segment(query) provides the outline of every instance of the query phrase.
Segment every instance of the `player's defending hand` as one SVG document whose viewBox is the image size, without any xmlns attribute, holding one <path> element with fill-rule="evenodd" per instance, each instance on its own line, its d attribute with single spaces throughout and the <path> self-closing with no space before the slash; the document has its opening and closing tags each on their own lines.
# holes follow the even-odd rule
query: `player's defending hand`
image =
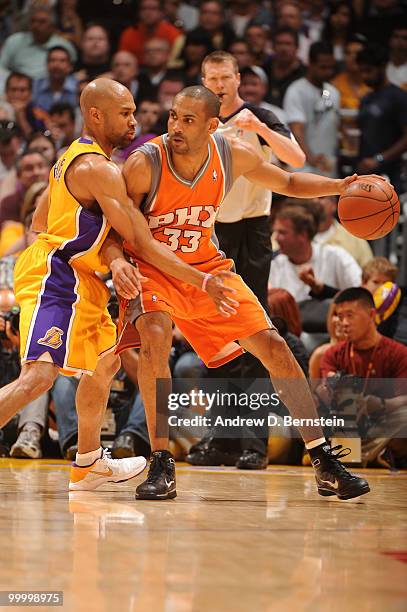
<svg viewBox="0 0 407 612">
<path fill-rule="evenodd" d="M 206 290 L 207 292 L 214 302 L 218 310 L 222 316 L 227 317 L 237 314 L 237 310 L 239 303 L 228 295 L 226 294 L 236 294 L 236 290 L 224 284 L 224 279 L 231 278 L 233 277 L 232 273 L 226 271 L 224 272 L 220 272 L 214 275 L 211 275 L 206 284 Z"/>
<path fill-rule="evenodd" d="M 112 262 L 110 266 L 112 274 L 112 280 L 117 294 L 128 300 L 136 298 L 142 290 L 142 283 L 148 280 L 143 276 L 142 276 L 137 266 L 133 265 L 120 257 Z"/>
</svg>

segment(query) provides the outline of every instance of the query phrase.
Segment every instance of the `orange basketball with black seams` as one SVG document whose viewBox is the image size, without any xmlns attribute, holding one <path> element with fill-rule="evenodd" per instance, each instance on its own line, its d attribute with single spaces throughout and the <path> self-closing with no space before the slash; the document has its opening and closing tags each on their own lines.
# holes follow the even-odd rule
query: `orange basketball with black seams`
<svg viewBox="0 0 407 612">
<path fill-rule="evenodd" d="M 396 192 L 388 182 L 375 178 L 366 177 L 358 179 L 349 185 L 345 192 L 340 198 L 338 204 L 338 214 L 341 224 L 352 234 L 357 237 L 369 240 L 378 239 L 388 234 L 394 227 L 399 219 L 400 211 L 400 203 Z"/>
</svg>

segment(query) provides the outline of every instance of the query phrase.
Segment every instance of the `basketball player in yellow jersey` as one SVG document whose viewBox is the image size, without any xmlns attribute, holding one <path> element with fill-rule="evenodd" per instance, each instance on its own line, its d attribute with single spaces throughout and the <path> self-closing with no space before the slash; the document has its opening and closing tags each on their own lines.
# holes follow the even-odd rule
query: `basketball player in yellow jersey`
<svg viewBox="0 0 407 612">
<path fill-rule="evenodd" d="M 222 320 L 207 298 L 184 284 L 174 283 L 159 271 L 154 272 L 141 253 L 132 253 L 131 245 L 125 245 L 126 249 L 139 264 L 141 273 L 148 277 L 137 300 L 132 300 L 126 309 L 128 323 L 120 342 L 131 346 L 131 338 L 126 339 L 126 330 L 134 324 L 139 336 L 132 341 L 141 345 L 138 369 L 138 379 L 147 418 L 153 455 L 147 480 L 137 487 L 136 499 L 165 499 L 176 497 L 174 460 L 167 449 L 168 438 L 161 424 L 167 421 L 168 405 L 158 397 L 160 404 L 156 407 L 156 379 L 169 379 L 168 357 L 171 345 L 172 319 L 208 367 L 216 367 L 241 353 L 242 347 L 257 357 L 269 371 L 274 387 L 294 418 L 315 420 L 315 426 L 306 422 L 299 428 L 311 456 L 316 472 L 318 491 L 321 495 L 336 495 L 343 499 L 358 496 L 369 491 L 368 483 L 363 479 L 349 474 L 326 442 L 318 422 L 317 413 L 306 379 L 285 342 L 271 324 L 254 295 L 237 274 L 227 281 L 235 288 L 239 306 L 237 315 Z M 218 97 L 203 86 L 187 87 L 175 97 L 168 121 L 168 133 L 147 143 L 128 158 L 123 169 L 129 195 L 137 207 L 141 207 L 156 240 L 164 243 L 181 258 L 210 275 L 221 269 L 230 269 L 232 262 L 224 259 L 213 238 L 213 227 L 217 209 L 236 178 L 242 175 L 254 182 L 282 194 L 304 198 L 341 194 L 357 175 L 339 180 L 303 173 L 288 173 L 262 159 L 249 144 L 216 134 L 220 104 Z M 111 249 L 106 259 L 117 269 L 123 257 L 120 248 Z M 160 422 L 157 430 L 157 413 Z"/>
<path fill-rule="evenodd" d="M 109 157 L 114 147 L 127 145 L 134 137 L 136 123 L 133 115 L 135 106 L 130 92 L 117 82 L 107 79 L 96 79 L 85 88 L 81 97 L 81 108 L 84 119 L 84 135 L 72 144 L 51 170 L 49 208 L 43 202 L 36 218 L 37 227 L 42 220 L 44 231 L 20 257 L 15 267 L 15 294 L 21 309 L 20 326 L 22 368 L 19 379 L 0 390 L 0 426 L 4 425 L 18 410 L 50 388 L 59 372 L 66 374 L 82 374 L 77 393 L 78 431 L 78 453 L 71 471 L 70 489 L 93 489 L 107 481 L 120 482 L 133 477 L 143 470 L 146 463 L 143 457 L 114 460 L 100 446 L 100 428 L 109 393 L 110 383 L 120 364 L 119 358 L 112 353 L 116 343 L 116 330 L 106 308 L 110 293 L 95 273 L 108 271 L 101 258 L 101 248 L 112 225 L 136 249 L 142 251 L 145 258 L 169 273 L 200 288 L 205 275 L 185 264 L 165 247 L 153 239 L 142 214 L 134 209 L 127 193 L 121 172 Z M 218 307 L 235 309 L 229 304 L 236 304 L 226 293 L 232 291 L 223 286 L 220 276 L 206 287 Z M 135 283 L 135 297 L 141 276 L 128 264 L 121 268 L 122 283 L 126 283 L 126 270 Z"/>
</svg>

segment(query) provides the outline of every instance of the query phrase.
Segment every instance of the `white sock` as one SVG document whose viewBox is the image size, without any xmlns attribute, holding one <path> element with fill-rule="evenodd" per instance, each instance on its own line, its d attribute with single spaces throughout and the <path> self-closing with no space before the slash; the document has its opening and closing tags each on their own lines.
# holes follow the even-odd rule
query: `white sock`
<svg viewBox="0 0 407 612">
<path fill-rule="evenodd" d="M 325 437 L 322 437 L 317 439 L 306 443 L 305 445 L 308 451 L 309 450 L 315 448 L 326 443 L 326 441 Z"/>
<path fill-rule="evenodd" d="M 97 450 L 91 451 L 87 453 L 79 454 L 77 451 L 76 456 L 76 461 L 75 461 L 78 466 L 85 467 L 93 464 L 96 460 L 101 458 L 102 454 L 102 449 L 100 446 Z"/>
</svg>

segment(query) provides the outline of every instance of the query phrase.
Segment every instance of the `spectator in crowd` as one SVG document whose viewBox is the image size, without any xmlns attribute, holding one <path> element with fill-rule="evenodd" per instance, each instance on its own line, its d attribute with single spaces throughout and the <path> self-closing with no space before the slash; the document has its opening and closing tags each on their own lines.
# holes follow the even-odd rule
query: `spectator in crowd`
<svg viewBox="0 0 407 612">
<path fill-rule="evenodd" d="M 75 107 L 77 100 L 77 95 L 78 83 L 76 79 L 72 74 L 73 66 L 69 53 L 64 47 L 58 46 L 49 49 L 47 55 L 47 76 L 35 80 L 33 86 L 33 101 L 34 105 L 48 113 L 53 104 L 58 103 L 67 103 Z"/>
<path fill-rule="evenodd" d="M 389 59 L 386 70 L 386 75 L 389 82 L 407 91 L 407 21 L 396 26 L 391 35 L 389 43 Z"/>
<path fill-rule="evenodd" d="M 226 22 L 223 3 L 219 0 L 203 0 L 200 5 L 199 20 L 199 26 L 193 30 L 194 34 L 199 34 L 209 36 L 213 48 L 225 50 L 235 38 L 235 34 L 229 24 Z"/>
<path fill-rule="evenodd" d="M 73 44 L 78 48 L 80 45 L 83 34 L 83 23 L 77 11 L 77 0 L 58 0 L 56 4 L 56 25 L 58 34 Z"/>
<path fill-rule="evenodd" d="M 302 334 L 301 314 L 298 305 L 291 294 L 283 288 L 275 288 L 269 287 L 267 299 L 270 313 L 272 317 L 281 317 L 286 321 L 288 332 L 298 337 Z"/>
<path fill-rule="evenodd" d="M 241 79 L 239 90 L 239 94 L 246 102 L 263 109 L 273 112 L 281 123 L 285 123 L 285 117 L 283 109 L 264 101 L 268 88 L 268 81 L 267 76 L 263 69 L 260 66 L 254 65 L 242 69 L 240 73 Z"/>
<path fill-rule="evenodd" d="M 358 121 L 360 132 L 360 139 L 358 172 L 363 173 L 378 173 L 387 175 L 397 192 L 402 192 L 401 170 L 402 166 L 402 156 L 407 150 L 407 92 L 388 82 L 386 76 L 387 54 L 385 49 L 373 43 L 366 46 L 357 56 L 357 61 L 364 83 L 373 90 L 361 99 Z"/>
<path fill-rule="evenodd" d="M 271 262 L 269 281 L 272 287 L 283 287 L 291 293 L 298 303 L 310 299 L 310 287 L 300 277 L 305 274 L 312 274 L 322 283 L 340 289 L 360 285 L 361 277 L 361 270 L 353 257 L 340 247 L 327 244 L 320 244 L 313 241 L 317 228 L 314 216 L 305 207 L 293 205 L 294 206 L 284 206 L 276 213 L 273 226 L 273 234 L 279 246 L 279 252 Z"/>
<path fill-rule="evenodd" d="M 80 50 L 80 56 L 78 61 L 75 66 L 75 76 L 78 81 L 89 81 L 94 79 L 110 70 L 110 45 L 108 32 L 101 24 L 91 24 L 86 27 L 81 41 Z"/>
<path fill-rule="evenodd" d="M 185 87 L 185 82 L 181 74 L 175 74 L 167 75 L 160 83 L 158 88 L 157 99 L 160 105 L 162 111 L 168 112 L 172 105 L 173 98 Z M 166 130 L 166 121 L 163 132 L 167 131 Z"/>
<path fill-rule="evenodd" d="M 370 91 L 369 87 L 363 82 L 359 68 L 356 61 L 357 55 L 363 48 L 363 44 L 361 40 L 357 38 L 352 38 L 345 44 L 344 65 L 344 69 L 332 80 L 332 84 L 336 87 L 340 95 L 340 144 L 339 157 L 340 175 L 348 175 L 355 171 L 359 149 L 359 143 L 360 133 L 357 122 L 358 111 L 362 97 Z"/>
<path fill-rule="evenodd" d="M 50 167 L 46 159 L 39 152 L 28 152 L 21 155 L 16 163 L 17 179 L 17 185 L 14 193 L 5 197 L 0 203 L 0 258 L 23 234 L 23 227 L 20 221 L 21 211 L 25 194 L 28 189 L 34 182 L 41 181 L 47 181 Z"/>
<path fill-rule="evenodd" d="M 324 30 L 323 30 L 321 39 L 326 41 L 332 44 L 336 62 L 339 66 L 344 62 L 346 44 L 353 33 L 354 29 L 354 17 L 351 3 L 346 1 L 340 1 L 331 5 Z"/>
<path fill-rule="evenodd" d="M 61 102 L 53 105 L 49 112 L 49 129 L 57 150 L 57 157 L 61 155 L 61 150 L 70 145 L 76 136 L 75 131 L 75 109 L 68 103 Z"/>
<path fill-rule="evenodd" d="M 362 286 L 366 289 L 373 295 L 377 289 L 377 288 L 387 282 L 396 282 L 397 278 L 398 268 L 385 257 L 375 257 L 365 264 L 362 269 Z"/>
<path fill-rule="evenodd" d="M 269 310 L 273 324 L 277 327 L 279 333 L 283 336 L 305 375 L 308 376 L 308 355 L 304 345 L 300 339 L 300 336 L 302 332 L 301 315 L 299 308 L 292 295 L 284 289 L 280 288 L 269 288 L 268 293 L 268 302 Z"/>
<path fill-rule="evenodd" d="M 288 87 L 284 100 L 284 108 L 289 126 L 306 156 L 306 164 L 301 170 L 333 177 L 337 176 L 338 131 L 340 99 L 338 90 L 327 82 L 333 75 L 335 61 L 333 55 L 332 47 L 329 43 L 317 42 L 312 44 L 310 51 L 309 64 L 306 76 L 295 81 Z"/>
<path fill-rule="evenodd" d="M 308 65 L 309 52 L 312 41 L 309 37 L 304 26 L 302 14 L 299 5 L 295 2 L 283 0 L 277 7 L 277 28 L 287 27 L 292 29 L 298 33 L 298 49 L 297 54 L 302 63 Z"/>
<path fill-rule="evenodd" d="M 245 38 L 248 42 L 255 59 L 254 63 L 261 66 L 269 60 L 271 52 L 271 46 L 269 40 L 269 32 L 268 28 L 259 24 L 253 24 L 248 26 L 248 27 L 244 34 Z"/>
<path fill-rule="evenodd" d="M 27 137 L 34 131 L 45 129 L 45 125 L 46 113 L 34 107 L 32 96 L 32 80 L 29 76 L 19 73 L 11 72 L 7 78 L 5 89 L 6 100 L 12 105 L 15 115 L 15 120 L 24 136 Z"/>
<path fill-rule="evenodd" d="M 179 30 L 190 31 L 198 26 L 199 16 L 199 10 L 189 2 L 183 2 L 180 0 L 164 0 L 164 9 L 165 19 Z"/>
<path fill-rule="evenodd" d="M 141 100 L 147 97 L 153 97 L 157 95 L 159 85 L 163 79 L 167 74 L 171 48 L 168 40 L 157 38 L 152 38 L 146 42 L 144 49 L 144 60 L 139 79 L 140 86 L 139 99 Z"/>
<path fill-rule="evenodd" d="M 134 99 L 137 99 L 139 88 L 138 74 L 139 70 L 137 59 L 135 55 L 126 51 L 118 51 L 113 56 L 111 66 L 111 75 L 113 79 L 119 82 L 129 89 L 132 94 Z"/>
<path fill-rule="evenodd" d="M 329 244 L 339 246 L 349 253 L 354 258 L 361 268 L 369 261 L 373 258 L 373 253 L 367 241 L 356 237 L 349 233 L 337 220 L 335 216 L 337 208 L 337 198 L 334 196 L 326 196 L 317 199 L 321 212 L 321 217 L 318 232 L 314 237 L 314 241 L 323 244 Z"/>
<path fill-rule="evenodd" d="M 255 61 L 254 55 L 247 40 L 245 39 L 235 39 L 229 46 L 227 50 L 230 54 L 234 56 L 238 64 L 239 71 L 248 66 L 254 65 Z"/>
<path fill-rule="evenodd" d="M 20 342 L 18 330 L 18 322 L 19 310 L 15 303 L 14 294 L 10 289 L 0 288 L 0 351 L 4 354 L 0 358 L 0 366 L 8 371 L 2 372 L 1 381 L 2 385 L 6 384 L 17 378 L 20 370 L 19 357 L 19 348 Z M 42 458 L 41 438 L 46 426 L 48 407 L 48 393 L 41 396 L 36 400 L 26 405 L 20 412 L 18 416 L 17 429 L 18 436 L 10 450 L 10 456 L 32 459 Z M 6 360 L 8 364 L 4 363 L 6 356 L 4 352 L 8 353 Z M 7 376 L 11 377 L 7 381 Z"/>
<path fill-rule="evenodd" d="M 195 33 L 191 32 L 186 35 L 183 48 L 182 48 L 180 57 L 181 65 L 177 67 L 184 73 L 186 85 L 187 86 L 197 85 L 201 83 L 201 65 L 204 57 L 213 51 L 211 41 L 209 37 L 198 32 Z"/>
<path fill-rule="evenodd" d="M 71 61 L 76 61 L 77 54 L 75 48 L 71 43 L 55 33 L 54 22 L 54 16 L 51 10 L 44 8 L 33 8 L 30 14 L 29 25 L 29 30 L 26 32 L 17 32 L 7 38 L 1 50 L 0 57 L 0 62 L 3 67 L 11 71 L 22 73 L 27 75 L 34 79 L 43 77 L 46 72 L 46 67 L 47 53 L 50 48 L 57 46 L 61 46 L 67 49 L 71 57 Z"/>
<path fill-rule="evenodd" d="M 304 76 L 306 71 L 305 67 L 297 56 L 298 50 L 298 33 L 293 29 L 286 27 L 282 27 L 275 32 L 273 36 L 273 56 L 264 64 L 264 68 L 269 80 L 269 89 L 267 97 L 267 101 L 277 106 L 282 107 L 285 94 L 290 84 Z"/>
<path fill-rule="evenodd" d="M 270 29 L 272 21 L 272 16 L 269 10 L 264 7 L 261 3 L 251 0 L 235 0 L 230 2 L 227 14 L 228 21 L 231 25 L 235 34 L 239 37 L 241 37 L 247 32 L 247 28 L 252 25 L 264 25 Z"/>
<path fill-rule="evenodd" d="M 120 36 L 119 45 L 119 50 L 124 50 L 133 53 L 137 58 L 140 64 L 146 64 L 145 52 L 147 43 L 153 39 L 158 39 L 166 41 L 170 51 L 175 43 L 181 36 L 181 32 L 170 23 L 164 21 L 164 14 L 161 0 L 140 0 L 138 15 L 138 20 L 136 24 L 125 29 Z"/>
<path fill-rule="evenodd" d="M 384 284 L 397 283 L 398 272 L 398 268 L 385 257 L 375 257 L 362 268 L 362 287 L 366 288 L 374 297 L 376 304 L 377 292 Z M 407 309 L 407 291 L 405 286 L 400 288 L 400 299 L 390 316 L 386 317 L 378 326 L 378 331 L 383 335 L 394 339 L 402 343 L 407 346 L 407 319 L 406 315 Z"/>
<path fill-rule="evenodd" d="M 407 347 L 389 338 L 384 337 L 377 331 L 375 321 L 376 312 L 372 294 L 364 288 L 353 287 L 340 292 L 334 299 L 335 309 L 346 339 L 337 343 L 325 352 L 320 362 L 321 374 L 324 379 L 338 373 L 359 377 L 362 381 L 359 397 L 356 401 L 358 421 L 364 430 L 362 434 L 362 457 L 365 465 L 381 459 L 386 449 L 391 449 L 396 461 L 406 461 L 407 455 L 406 431 L 407 427 L 407 390 L 405 382 L 407 375 Z M 331 395 L 328 385 L 324 385 L 317 393 Z"/>
<path fill-rule="evenodd" d="M 49 132 L 42 133 L 38 132 L 32 134 L 27 141 L 26 150 L 31 152 L 35 151 L 41 153 L 48 162 L 51 167 L 55 162 L 57 158 L 57 150 L 54 142 Z"/>
<path fill-rule="evenodd" d="M 400 2 L 400 0 L 373 0 L 367 1 L 365 0 L 361 2 L 353 2 L 354 9 L 357 13 L 358 19 L 356 26 L 357 31 L 364 35 L 368 41 L 384 45 L 388 44 L 391 34 L 398 25 L 406 20 L 407 16 L 407 9 L 404 2 Z"/>
<path fill-rule="evenodd" d="M 137 122 L 136 131 L 136 136 L 132 143 L 127 147 L 120 150 L 116 149 L 114 156 L 116 162 L 122 164 L 133 151 L 157 135 L 155 127 L 159 120 L 161 108 L 158 101 L 151 99 L 145 99 L 137 105 L 136 118 Z"/>
<path fill-rule="evenodd" d="M 14 121 L 0 121 L 0 189 L 1 199 L 14 190 L 16 179 L 15 164 L 18 157 L 22 150 L 24 141 L 20 131 Z"/>
<path fill-rule="evenodd" d="M 303 22 L 310 39 L 314 42 L 321 39 L 322 34 L 328 14 L 329 6 L 324 0 L 309 0 L 305 9 Z"/>
<path fill-rule="evenodd" d="M 327 315 L 327 328 L 329 336 L 329 342 L 319 345 L 312 353 L 309 360 L 309 373 L 311 386 L 314 387 L 318 386 L 321 375 L 321 360 L 327 351 L 329 349 L 338 342 L 345 340 L 342 325 L 336 312 L 335 304 L 331 303 Z"/>
<path fill-rule="evenodd" d="M 334 85 L 339 92 L 341 99 L 340 103 L 341 109 L 352 110 L 358 110 L 361 99 L 369 92 L 369 87 L 363 82 L 356 59 L 358 54 L 363 48 L 363 42 L 358 38 L 352 38 L 345 44 L 344 61 L 344 65 L 343 69 L 332 81 L 332 85 Z"/>
</svg>

